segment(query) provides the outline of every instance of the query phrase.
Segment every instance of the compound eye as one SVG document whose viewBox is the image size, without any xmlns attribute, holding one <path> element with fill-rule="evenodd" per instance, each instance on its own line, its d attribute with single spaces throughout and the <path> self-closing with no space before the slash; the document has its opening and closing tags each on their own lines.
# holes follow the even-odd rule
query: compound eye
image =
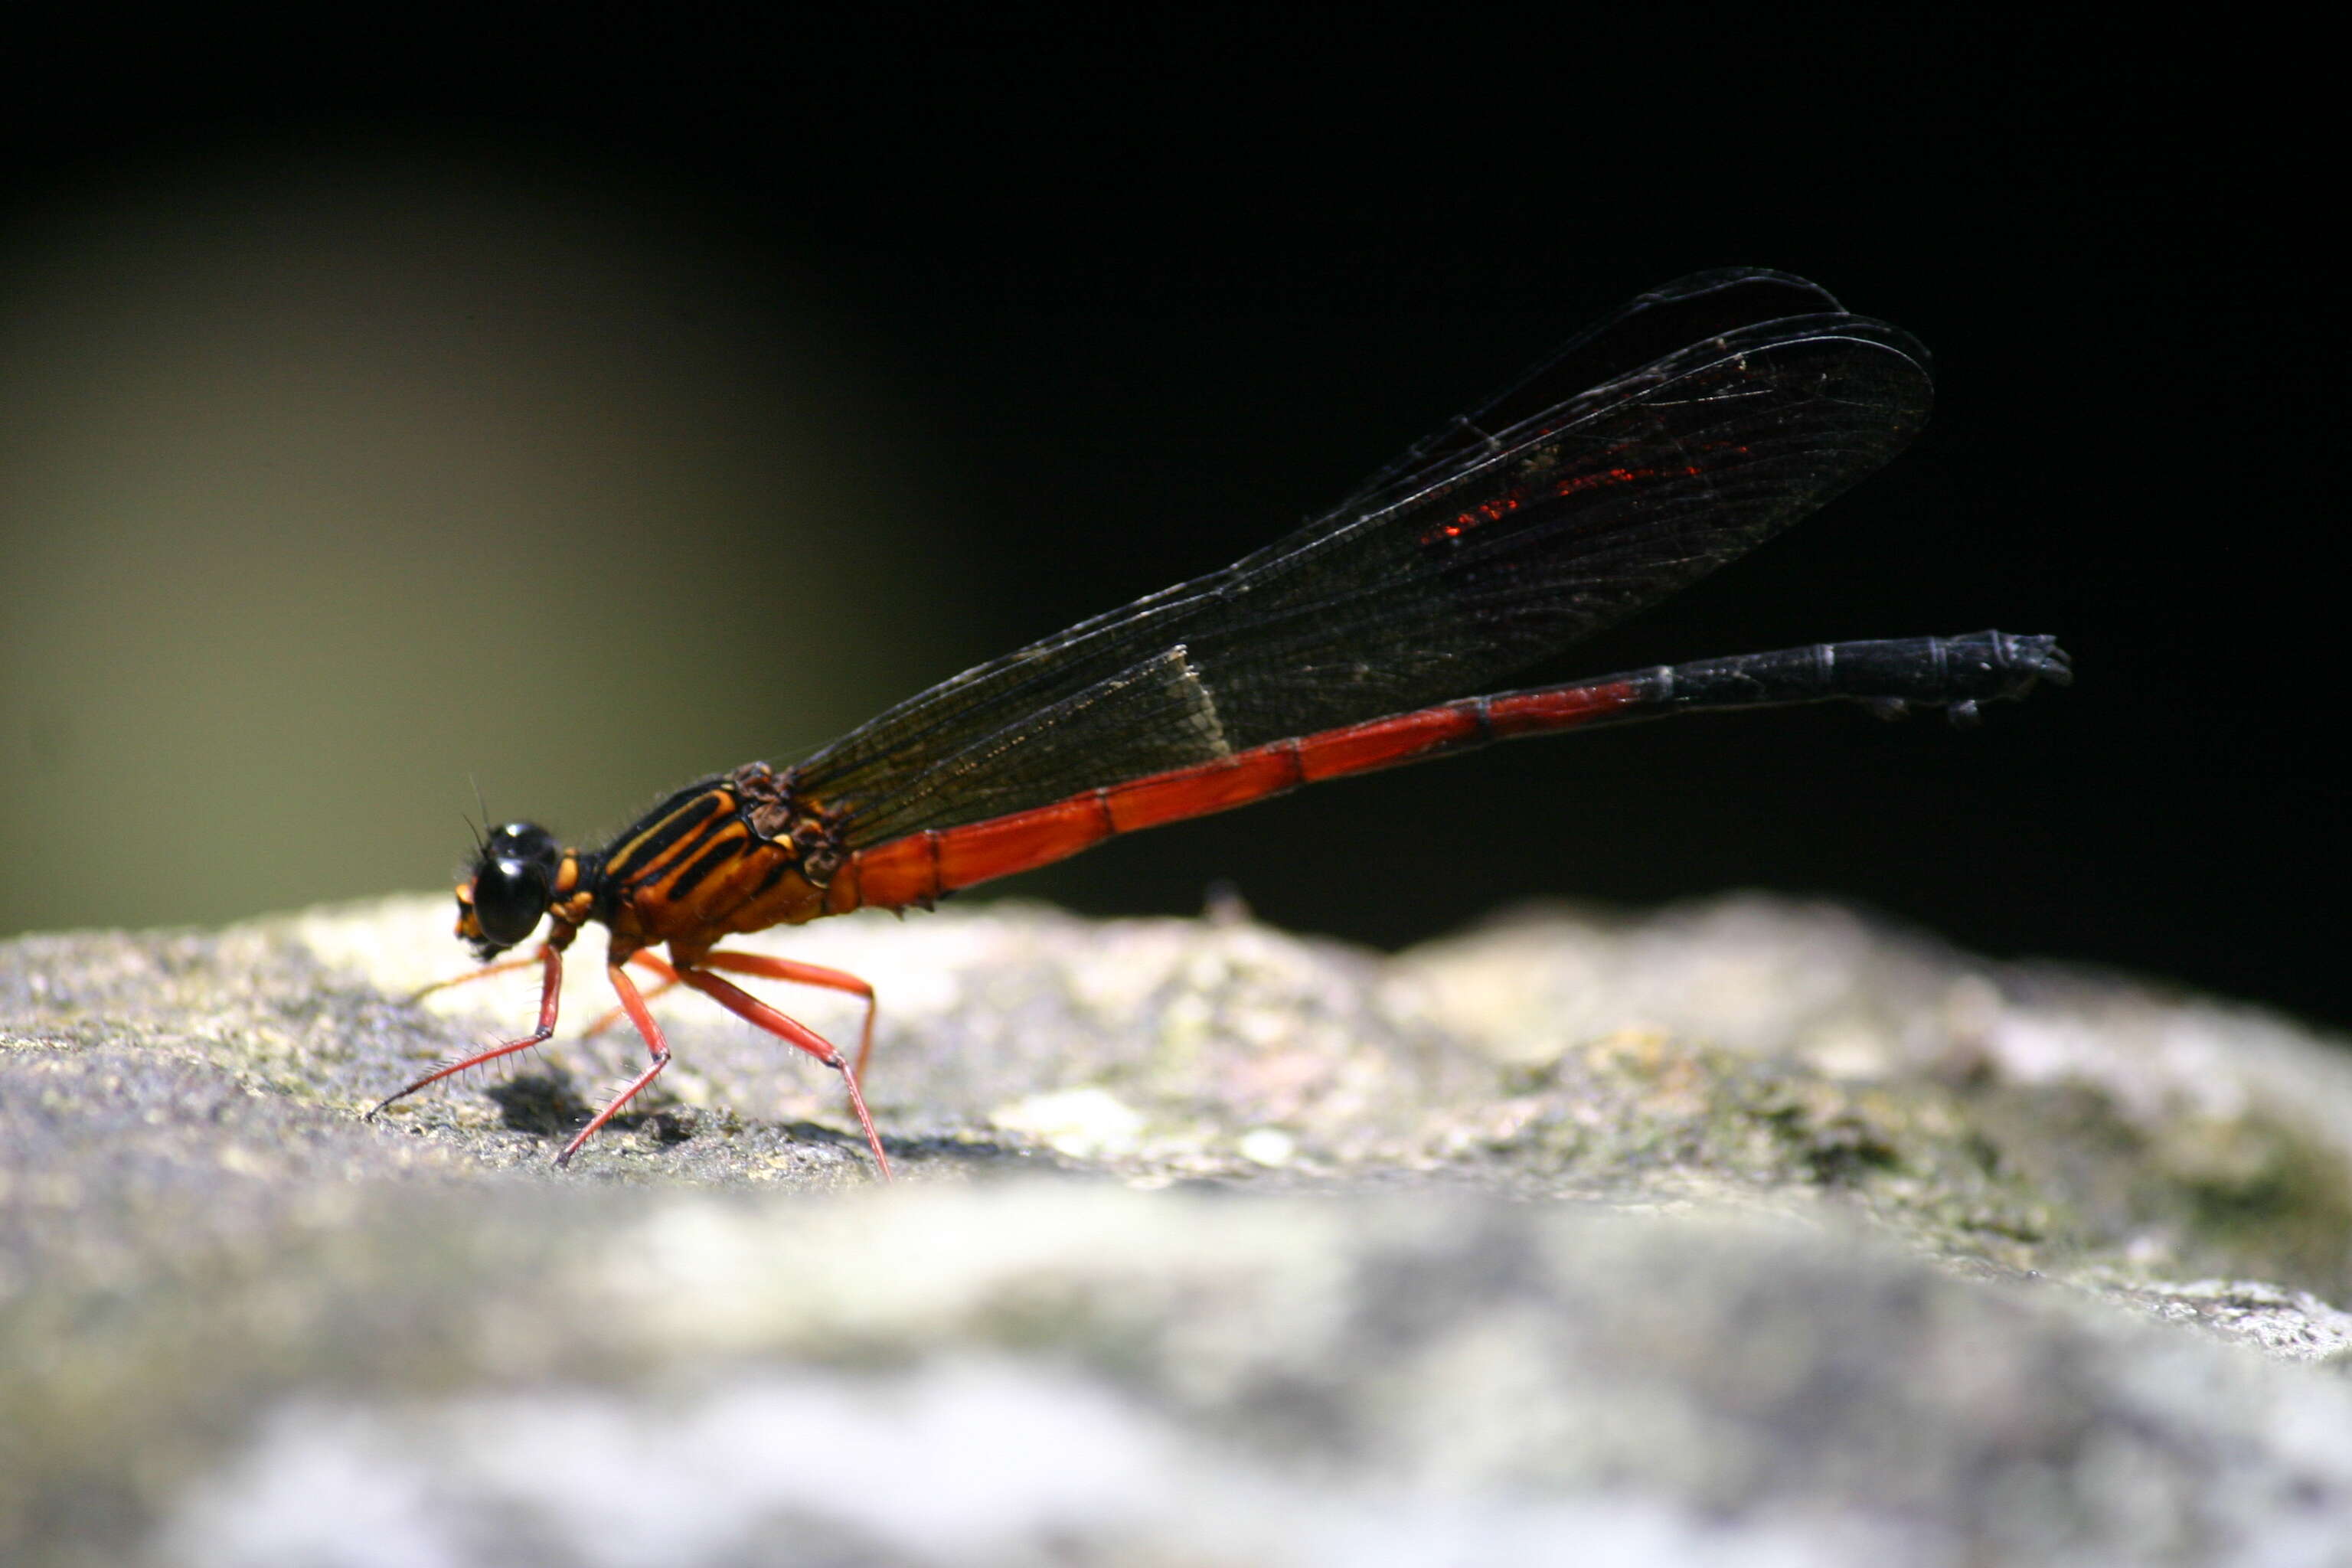
<svg viewBox="0 0 2352 1568">
<path fill-rule="evenodd" d="M 531 823 L 519 821 L 502 826 L 491 835 L 488 848 L 520 859 L 551 862 L 558 855 L 558 845 L 549 830 Z"/>
<path fill-rule="evenodd" d="M 528 937 L 548 908 L 550 896 L 549 874 L 544 867 L 530 861 L 501 857 L 485 860 L 475 872 L 472 889 L 472 906 L 476 921 L 486 938 L 501 948 L 516 945 Z"/>
</svg>

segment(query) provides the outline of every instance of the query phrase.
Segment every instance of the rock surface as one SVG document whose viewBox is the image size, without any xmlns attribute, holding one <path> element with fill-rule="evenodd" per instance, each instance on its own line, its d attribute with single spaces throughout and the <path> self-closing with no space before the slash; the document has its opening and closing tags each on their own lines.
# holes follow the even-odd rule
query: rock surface
<svg viewBox="0 0 2352 1568">
<path fill-rule="evenodd" d="M 2352 1055 L 2274 1016 L 2096 974 L 1977 961 L 1832 909 L 1742 897 L 1633 920 L 1543 910 L 1389 959 L 1231 920 L 1094 922 L 1017 903 L 830 923 L 747 943 L 865 973 L 884 1001 L 869 1094 L 904 1179 L 879 1189 L 830 1076 L 692 995 L 656 1003 L 677 1055 L 655 1097 L 557 1173 L 548 1156 L 642 1050 L 625 1028 L 579 1038 L 610 1000 L 584 941 L 552 1046 L 362 1121 L 362 1110 L 436 1060 L 532 1016 L 530 974 L 401 999 L 461 964 L 443 900 L 396 899 L 202 933 L 78 933 L 0 942 L 0 1560 L 12 1563 L 1393 1563 L 1556 1558 L 1598 1563 L 2352 1563 L 2352 1319 L 2328 1303 L 2352 1300 Z M 785 1004 L 835 1039 L 856 1039 L 856 1005 L 815 992 Z"/>
</svg>

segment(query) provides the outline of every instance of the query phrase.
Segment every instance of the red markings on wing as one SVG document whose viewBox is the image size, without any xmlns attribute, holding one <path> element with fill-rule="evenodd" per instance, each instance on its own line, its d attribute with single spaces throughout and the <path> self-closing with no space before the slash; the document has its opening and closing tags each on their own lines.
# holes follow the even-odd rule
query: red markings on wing
<svg viewBox="0 0 2352 1568">
<path fill-rule="evenodd" d="M 1498 522 L 1528 504 L 1521 490 L 1513 489 L 1462 510 L 1448 521 L 1422 533 L 1419 542 L 1425 547 L 1464 538 L 1489 523 Z M 1663 470 L 1654 468 L 1619 467 L 1577 473 L 1549 485 L 1546 499 L 1561 499 L 1605 487 L 1635 484 L 1657 479 Z M 1695 465 L 1683 470 L 1695 478 L 1701 470 Z"/>
<path fill-rule="evenodd" d="M 1607 485 L 1622 485 L 1655 478 L 1658 470 L 1648 468 L 1612 468 L 1601 471 L 1576 475 L 1559 481 L 1553 487 L 1553 495 L 1561 498 Z"/>
</svg>

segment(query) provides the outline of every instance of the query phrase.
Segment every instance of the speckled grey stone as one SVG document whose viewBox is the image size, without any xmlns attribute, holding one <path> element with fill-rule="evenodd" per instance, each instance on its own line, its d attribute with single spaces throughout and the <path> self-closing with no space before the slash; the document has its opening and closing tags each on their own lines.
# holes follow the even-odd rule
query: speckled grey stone
<svg viewBox="0 0 2352 1568">
<path fill-rule="evenodd" d="M 204 933 L 70 934 L 0 942 L 0 1562 L 36 1563 L 1366 1563 L 1555 1559 L 1601 1563 L 2336 1563 L 2352 1528 L 2352 1057 L 2279 1018 L 2091 973 L 1987 963 L 1830 909 L 1748 898 L 1629 919 L 1545 910 L 1390 959 L 1232 920 L 1093 922 L 1017 903 L 829 923 L 752 943 L 866 974 L 884 1000 L 870 1093 L 903 1181 L 877 1188 L 831 1076 L 691 995 L 657 1002 L 678 1055 L 658 1097 L 557 1173 L 548 1156 L 642 1049 L 625 1030 L 576 1037 L 607 1003 L 586 942 L 553 1046 L 363 1122 L 362 1110 L 431 1062 L 530 1018 L 529 975 L 400 999 L 459 965 L 444 900 L 398 899 Z M 786 1004 L 835 1038 L 855 1038 L 856 1005 L 818 992 Z"/>
</svg>

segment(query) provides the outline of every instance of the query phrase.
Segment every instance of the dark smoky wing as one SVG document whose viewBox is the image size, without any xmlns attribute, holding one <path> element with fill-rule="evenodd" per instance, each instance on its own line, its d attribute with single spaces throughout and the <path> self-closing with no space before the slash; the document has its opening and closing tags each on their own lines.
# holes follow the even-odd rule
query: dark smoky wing
<svg viewBox="0 0 2352 1568">
<path fill-rule="evenodd" d="M 850 814 L 845 834 L 853 847 L 1024 810 L 1083 790 L 1472 693 L 1673 593 L 1778 531 L 1889 460 L 1923 425 L 1932 399 L 1923 351 L 1896 328 L 1837 312 L 1755 322 L 1717 333 L 1501 427 L 1472 451 L 1407 459 L 1367 503 L 1335 511 L 1222 571 L 1164 590 L 954 678 L 888 710 L 802 764 L 800 778 L 809 795 Z"/>
<path fill-rule="evenodd" d="M 1581 401 L 1607 396 L 1627 376 L 1687 346 L 1761 322 L 1801 317 L 1844 314 L 1843 308 L 1827 289 L 1795 275 L 1762 268 L 1720 268 L 1697 272 L 1650 289 L 1585 329 L 1502 389 L 1434 431 L 1372 475 L 1331 510 L 1341 513 L 1365 511 L 1419 489 L 1448 469 L 1495 448 L 1523 423 L 1541 417 L 1558 425 L 1574 417 Z"/>
</svg>

